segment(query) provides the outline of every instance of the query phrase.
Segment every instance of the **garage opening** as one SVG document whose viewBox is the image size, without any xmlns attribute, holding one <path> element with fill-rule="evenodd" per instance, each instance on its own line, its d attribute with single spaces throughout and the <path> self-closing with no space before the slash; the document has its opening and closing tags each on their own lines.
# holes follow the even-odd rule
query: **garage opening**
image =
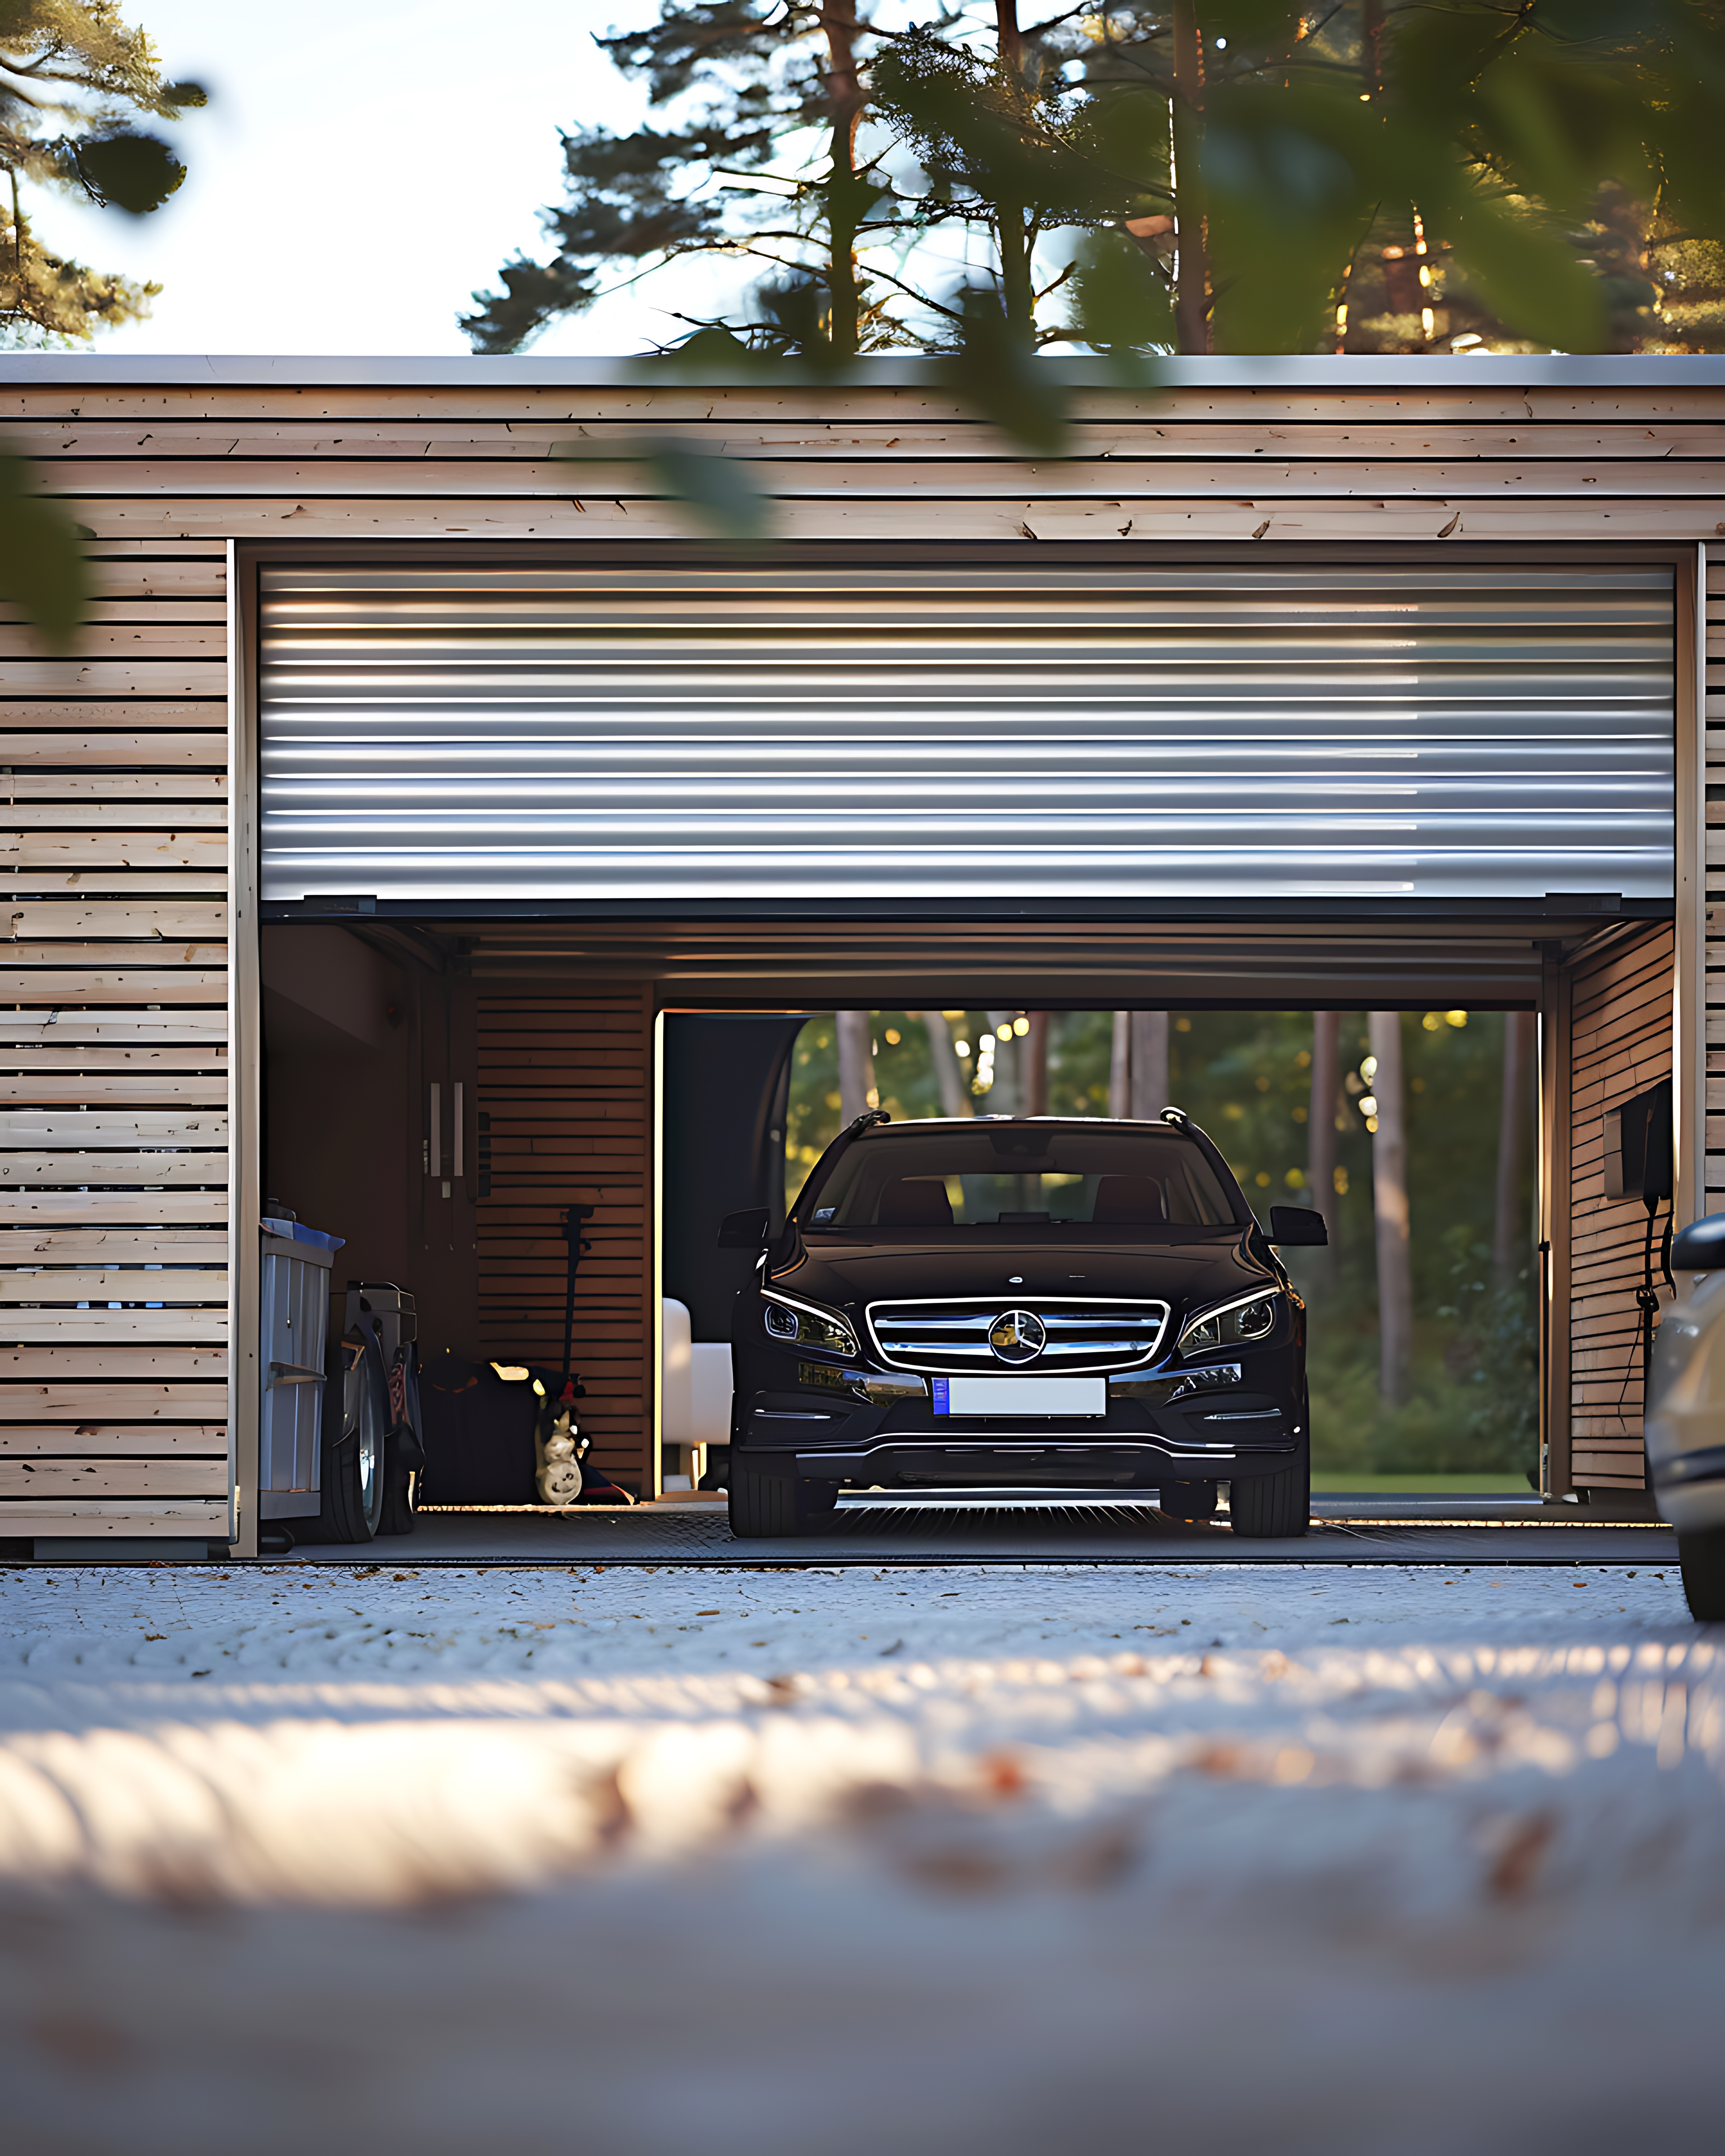
<svg viewBox="0 0 1725 2156">
<path fill-rule="evenodd" d="M 1290 1251 L 1286 1261 L 1310 1308 L 1314 1489 L 1526 1495 L 1539 1479 L 1537 1013 L 1449 1008 L 1409 1013 L 901 1011 L 821 1014 L 802 1025 L 790 1062 L 786 1118 L 786 1200 L 857 1107 L 882 1106 L 897 1118 L 970 1113 L 1153 1116 L 1175 1101 L 1211 1132 L 1260 1214 L 1274 1202 L 1317 1207 L 1329 1225 L 1327 1250 Z"/>
<path fill-rule="evenodd" d="M 1536 1476 L 1548 1490 L 1639 1488 L 1639 1373 L 1630 1367 L 1640 1220 L 1603 1194 L 1599 1127 L 1614 1088 L 1671 1069 L 1673 578 L 1660 562 L 1173 562 L 1124 547 L 1050 560 L 815 553 L 793 567 L 675 553 L 260 565 L 266 1196 L 343 1242 L 338 1277 L 408 1286 L 426 1365 L 438 1354 L 528 1389 L 562 1379 L 571 1251 L 578 1260 L 572 1345 L 593 1471 L 638 1497 L 701 1476 L 723 1415 L 721 1311 L 735 1260 L 709 1244 L 721 1199 L 775 1206 L 846 1100 L 839 1014 L 863 1028 L 875 1091 L 927 1111 L 963 1064 L 1001 1099 L 1096 1100 L 1161 1026 L 1169 1095 L 1207 1123 L 1258 1196 L 1324 1198 L 1338 1245 L 1307 1271 L 1327 1344 L 1334 1475 Z M 1372 1014 L 1399 1013 L 1413 1244 L 1403 1394 L 1384 1402 L 1368 1111 L 1384 1052 Z M 1316 1014 L 1332 1014 L 1336 1151 L 1325 1192 L 1311 1161 L 1312 1067 L 1331 1051 Z M 1462 1158 L 1440 1173 L 1433 1111 L 1447 1100 Z"/>
</svg>

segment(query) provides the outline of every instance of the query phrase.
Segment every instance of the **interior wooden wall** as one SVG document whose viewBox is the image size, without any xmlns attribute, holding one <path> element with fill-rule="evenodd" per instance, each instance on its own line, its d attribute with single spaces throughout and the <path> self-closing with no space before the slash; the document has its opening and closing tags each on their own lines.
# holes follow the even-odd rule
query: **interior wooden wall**
<svg viewBox="0 0 1725 2156">
<path fill-rule="evenodd" d="M 1725 1209 L 1725 537 L 1709 546 L 1705 634 L 1706 887 L 1705 1154 L 1704 1182 L 1707 1211 Z"/>
<path fill-rule="evenodd" d="M 482 1194 L 478 1201 L 480 1322 L 484 1356 L 561 1368 L 567 1249 L 558 1226 L 570 1204 L 594 1205 L 577 1284 L 573 1363 L 587 1390 L 580 1416 L 600 1466 L 640 1494 L 655 1494 L 653 1460 L 655 1322 L 652 1272 L 654 1184 L 654 1001 L 649 984 L 621 984 L 588 995 L 536 988 L 478 997 L 478 1144 Z"/>
<path fill-rule="evenodd" d="M 151 540 L 104 536 L 96 549 L 95 624 L 75 660 L 46 655 L 24 628 L 2 627 L 11 832 L 0 855 L 9 893 L 0 986 L 0 1180 L 10 1191 L 0 1235 L 0 1536 L 147 1535 L 225 1542 L 228 1537 L 226 633 L 223 548 L 160 531 Z"/>
<path fill-rule="evenodd" d="M 1569 1473 L 1579 1487 L 1635 1490 L 1645 1488 L 1640 1312 L 1635 1295 L 1642 1282 L 1646 1215 L 1640 1200 L 1608 1200 L 1604 1194 L 1604 1116 L 1609 1106 L 1671 1075 L 1675 935 L 1669 927 L 1615 944 L 1596 959 L 1576 965 L 1571 983 L 1570 1230 L 1571 1234 Z M 1662 1209 L 1655 1240 L 1656 1270 Z"/>
</svg>

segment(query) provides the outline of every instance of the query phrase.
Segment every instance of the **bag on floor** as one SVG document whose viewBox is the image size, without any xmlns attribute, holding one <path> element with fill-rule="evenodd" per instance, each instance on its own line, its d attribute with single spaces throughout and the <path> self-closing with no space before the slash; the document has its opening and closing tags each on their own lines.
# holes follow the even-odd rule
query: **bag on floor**
<svg viewBox="0 0 1725 2156">
<path fill-rule="evenodd" d="M 419 1368 L 418 1385 L 424 1455 L 424 1502 L 430 1505 L 536 1505 L 536 1425 L 542 1399 L 528 1381 L 501 1379 L 489 1363 L 476 1363 L 447 1353 L 429 1357 Z"/>
</svg>

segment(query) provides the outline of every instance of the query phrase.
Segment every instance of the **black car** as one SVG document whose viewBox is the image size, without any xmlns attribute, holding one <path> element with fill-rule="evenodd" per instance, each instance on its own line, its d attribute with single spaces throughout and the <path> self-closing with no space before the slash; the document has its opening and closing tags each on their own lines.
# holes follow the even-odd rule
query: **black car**
<svg viewBox="0 0 1725 2156">
<path fill-rule="evenodd" d="M 729 1216 L 721 1241 L 762 1247 L 756 1285 L 738 1295 L 732 1332 L 734 1385 L 728 1509 L 733 1534 L 753 1537 L 817 1532 L 832 1516 L 840 1487 L 1156 1490 L 1162 1511 L 1186 1519 L 1209 1517 L 1224 1481 L 1235 1532 L 1288 1537 L 1307 1531 L 1310 1483 L 1304 1306 L 1271 1246 L 1324 1242 L 1322 1215 L 1304 1208 L 1272 1208 L 1268 1237 L 1208 1136 L 1177 1108 L 1154 1122 L 1014 1116 L 891 1123 L 881 1113 L 858 1119 L 820 1158 L 771 1247 L 764 1211 Z"/>
</svg>

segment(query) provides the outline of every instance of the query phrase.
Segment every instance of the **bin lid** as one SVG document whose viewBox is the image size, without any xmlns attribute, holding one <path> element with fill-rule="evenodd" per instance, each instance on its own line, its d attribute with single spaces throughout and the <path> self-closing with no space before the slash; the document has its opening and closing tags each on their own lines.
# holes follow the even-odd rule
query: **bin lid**
<svg viewBox="0 0 1725 2156">
<path fill-rule="evenodd" d="M 345 1246 L 346 1239 L 331 1235 L 294 1220 L 265 1217 L 261 1220 L 261 1227 L 266 1232 L 321 1250 L 333 1252 Z"/>
</svg>

